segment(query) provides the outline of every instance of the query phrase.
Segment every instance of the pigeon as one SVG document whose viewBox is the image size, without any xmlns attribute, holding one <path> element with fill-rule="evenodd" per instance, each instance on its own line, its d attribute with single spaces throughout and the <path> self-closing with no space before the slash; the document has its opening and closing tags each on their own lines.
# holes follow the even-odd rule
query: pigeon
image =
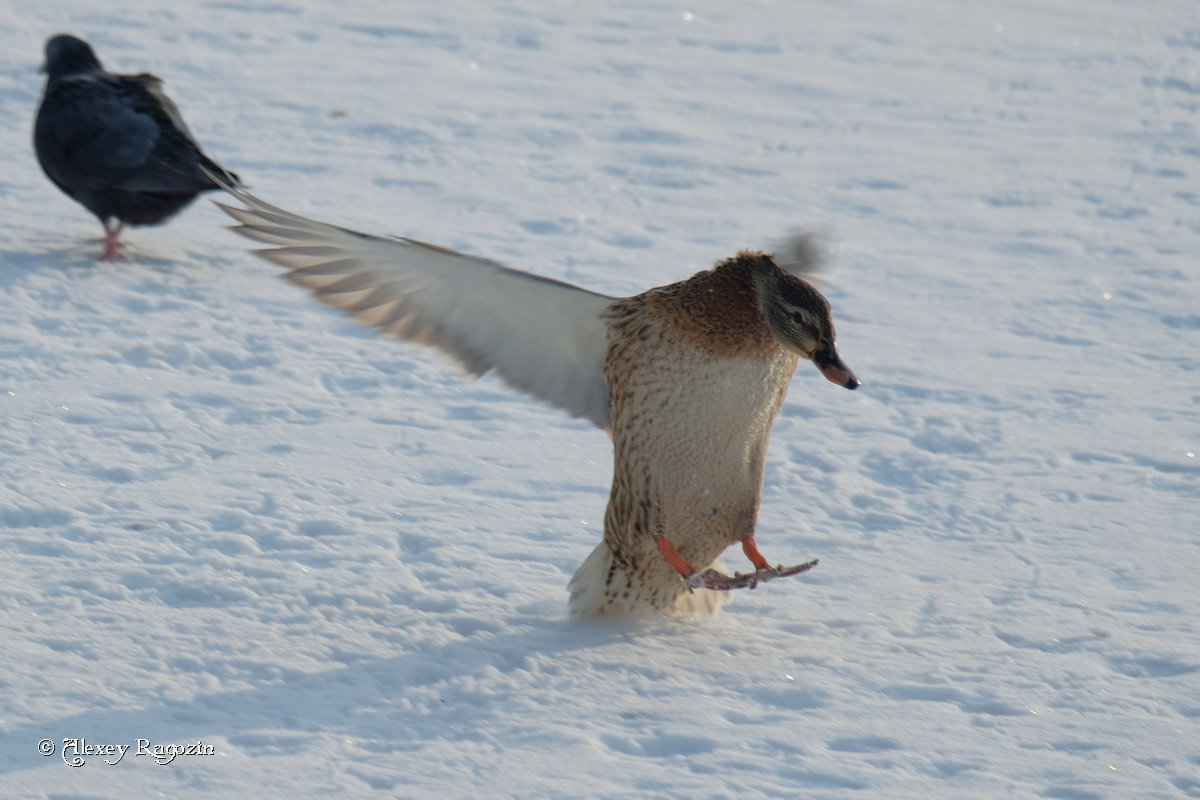
<svg viewBox="0 0 1200 800">
<path fill-rule="evenodd" d="M 239 179 L 203 154 L 171 99 L 162 91 L 162 80 L 151 74 L 122 75 L 105 72 L 87 41 L 62 33 L 49 38 L 45 45 L 46 88 L 34 124 L 34 148 L 42 169 L 58 188 L 96 215 L 105 229 L 105 244 L 101 259 L 123 259 L 119 237 L 124 226 L 161 224 L 193 201 L 199 193 L 220 188 L 210 175 L 221 174 L 227 182 L 237 184 Z"/>
<path fill-rule="evenodd" d="M 240 189 L 225 187 L 243 206 L 217 204 L 240 223 L 235 231 L 271 246 L 254 252 L 284 268 L 287 279 L 311 290 L 317 299 L 390 336 L 438 348 L 476 375 L 493 370 L 515 387 L 597 425 L 611 436 L 614 447 L 614 473 L 602 540 L 582 564 L 569 585 L 571 616 L 712 615 L 732 591 L 809 570 L 817 561 L 773 567 L 759 551 L 754 537 L 769 435 L 799 361 L 808 360 L 833 384 L 852 390 L 861 384 L 837 353 L 830 304 L 810 282 L 780 267 L 770 254 L 744 250 L 687 279 L 625 298 L 613 297 L 410 239 L 377 237 L 314 221 L 275 207 Z M 754 571 L 725 575 L 720 554 L 739 542 Z M 807 270 L 814 256 L 811 246 L 798 262 Z"/>
</svg>

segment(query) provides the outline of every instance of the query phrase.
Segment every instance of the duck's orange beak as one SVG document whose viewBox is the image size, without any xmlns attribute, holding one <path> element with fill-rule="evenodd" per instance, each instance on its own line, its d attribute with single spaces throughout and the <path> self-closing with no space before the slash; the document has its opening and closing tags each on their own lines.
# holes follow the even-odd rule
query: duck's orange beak
<svg viewBox="0 0 1200 800">
<path fill-rule="evenodd" d="M 861 384 L 853 372 L 848 369 L 832 346 L 813 355 L 813 362 L 825 377 L 831 382 L 851 390 L 855 389 Z"/>
</svg>

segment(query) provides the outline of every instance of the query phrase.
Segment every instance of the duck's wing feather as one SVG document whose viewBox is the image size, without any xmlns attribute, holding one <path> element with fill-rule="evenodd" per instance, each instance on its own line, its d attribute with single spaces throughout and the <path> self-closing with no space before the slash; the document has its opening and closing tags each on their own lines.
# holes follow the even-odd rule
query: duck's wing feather
<svg viewBox="0 0 1200 800">
<path fill-rule="evenodd" d="M 829 266 L 825 261 L 822 237 L 813 231 L 795 230 L 776 243 L 773 249 L 776 262 L 784 270 L 816 287 L 820 288 L 829 276 Z"/>
<path fill-rule="evenodd" d="M 602 315 L 615 298 L 505 267 L 497 263 L 404 238 L 380 238 L 308 219 L 268 204 L 238 188 L 225 187 L 245 208 L 217 204 L 241 224 L 233 230 L 274 247 L 256 250 L 257 254 L 287 269 L 286 278 L 311 290 L 319 300 L 390 336 L 432 346 L 454 357 L 474 376 L 494 370 L 517 388 L 607 429 L 609 423 L 607 386 L 603 369 L 608 336 Z"/>
</svg>

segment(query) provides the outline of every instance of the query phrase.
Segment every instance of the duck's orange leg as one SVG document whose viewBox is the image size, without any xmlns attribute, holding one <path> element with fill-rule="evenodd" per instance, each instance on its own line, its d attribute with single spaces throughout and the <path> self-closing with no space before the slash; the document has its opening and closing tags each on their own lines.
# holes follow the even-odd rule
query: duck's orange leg
<svg viewBox="0 0 1200 800">
<path fill-rule="evenodd" d="M 771 567 L 758 550 L 752 534 L 742 538 L 743 550 L 756 568 L 756 572 L 731 576 L 724 575 L 710 568 L 701 573 L 679 554 L 673 544 L 664 536 L 656 536 L 657 548 L 669 565 L 677 571 L 684 580 L 689 592 L 699 588 L 718 590 L 730 590 L 740 588 L 754 588 L 759 582 L 765 582 L 774 578 L 794 575 L 812 568 L 819 562 L 815 560 L 791 567 Z"/>
<path fill-rule="evenodd" d="M 685 579 L 694 574 L 696 570 L 687 560 L 680 556 L 673 544 L 664 536 L 657 536 L 656 543 L 659 551 L 670 565 Z M 757 548 L 753 533 L 742 538 L 743 551 L 757 570 L 764 570 L 771 569 L 770 565 Z"/>
<path fill-rule="evenodd" d="M 656 541 L 658 549 L 665 559 L 685 580 L 693 575 L 697 571 L 690 563 L 679 554 L 673 544 L 664 536 L 657 536 Z"/>
<path fill-rule="evenodd" d="M 764 556 L 758 551 L 753 534 L 750 534 L 742 538 L 743 551 L 757 570 L 766 570 L 771 568 Z"/>
</svg>

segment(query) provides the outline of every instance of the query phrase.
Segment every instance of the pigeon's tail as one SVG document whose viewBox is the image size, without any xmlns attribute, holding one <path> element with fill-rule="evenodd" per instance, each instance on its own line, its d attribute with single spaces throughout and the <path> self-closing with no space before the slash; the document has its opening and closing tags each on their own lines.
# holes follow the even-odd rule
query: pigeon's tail
<svg viewBox="0 0 1200 800">
<path fill-rule="evenodd" d="M 647 569 L 618 565 L 608 544 L 602 541 L 581 564 L 568 585 L 570 617 L 577 619 L 606 616 L 619 617 L 650 617 L 662 613 L 675 616 L 711 617 L 730 600 L 730 593 L 705 589 L 688 592 L 683 582 L 672 569 L 659 569 L 657 563 Z M 719 557 L 709 566 L 724 573 L 726 567 Z M 662 558 L 656 551 L 653 558 Z"/>
</svg>

